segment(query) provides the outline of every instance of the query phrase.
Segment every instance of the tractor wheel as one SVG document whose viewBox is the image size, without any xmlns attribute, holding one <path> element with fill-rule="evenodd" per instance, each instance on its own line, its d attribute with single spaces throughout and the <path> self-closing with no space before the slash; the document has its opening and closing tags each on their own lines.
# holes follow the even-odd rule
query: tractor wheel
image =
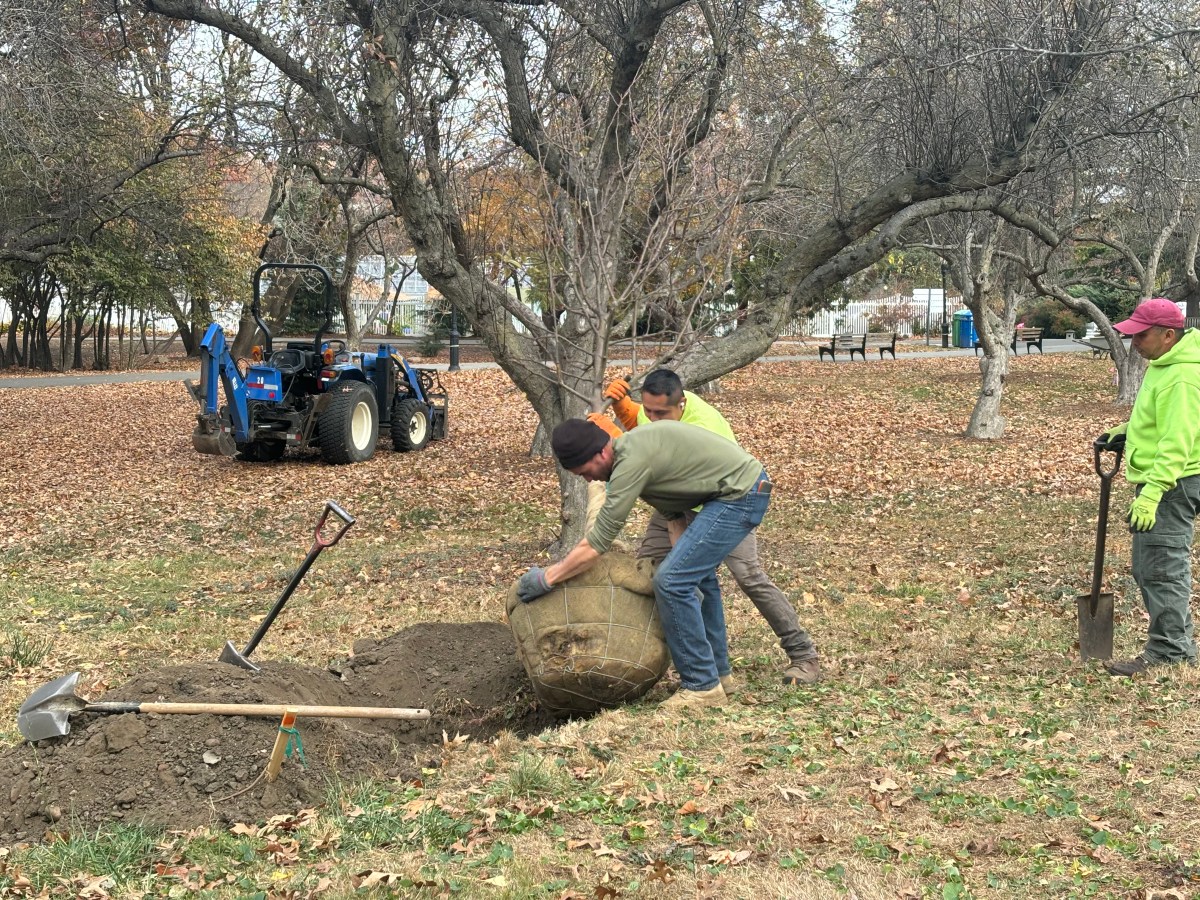
<svg viewBox="0 0 1200 900">
<path fill-rule="evenodd" d="M 286 449 L 286 444 L 282 441 L 260 440 L 246 443 L 239 449 L 237 458 L 244 461 L 257 462 L 267 462 L 276 461 L 282 458 Z"/>
<path fill-rule="evenodd" d="M 427 407 L 416 398 L 399 399 L 394 403 L 391 430 L 394 449 L 401 452 L 413 451 L 423 449 L 429 441 L 431 429 Z"/>
<path fill-rule="evenodd" d="M 335 386 L 332 390 L 331 403 L 320 416 L 318 439 L 323 459 L 327 462 L 337 464 L 365 461 L 373 456 L 378 438 L 378 412 L 374 393 L 368 384 L 352 381 Z"/>
</svg>

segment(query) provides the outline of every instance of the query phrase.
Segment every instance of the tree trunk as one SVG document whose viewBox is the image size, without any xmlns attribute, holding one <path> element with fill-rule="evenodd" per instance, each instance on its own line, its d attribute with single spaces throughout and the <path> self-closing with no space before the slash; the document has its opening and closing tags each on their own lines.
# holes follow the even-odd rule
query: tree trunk
<svg viewBox="0 0 1200 900">
<path fill-rule="evenodd" d="M 293 302 L 302 280 L 292 270 L 276 270 L 266 274 L 274 279 L 260 297 L 261 316 L 273 332 L 272 339 L 282 333 L 282 326 L 290 313 Z M 230 349 L 234 358 L 250 356 L 252 347 L 257 344 L 264 344 L 265 340 L 252 315 L 249 301 L 244 306 L 237 333 Z"/>
<path fill-rule="evenodd" d="M 117 307 L 117 327 L 118 349 L 117 357 L 118 365 L 120 365 L 124 355 L 126 331 L 126 308 L 123 304 Z"/>
<path fill-rule="evenodd" d="M 72 346 L 72 363 L 71 368 L 74 370 L 80 370 L 84 368 L 82 353 L 82 347 L 87 335 L 84 328 L 85 318 L 83 314 L 77 314 L 74 318 L 74 324 Z"/>
<path fill-rule="evenodd" d="M 102 300 L 98 306 L 97 311 L 93 342 L 94 350 L 93 369 L 98 371 L 107 370 L 109 366 L 110 333 L 112 324 L 111 318 L 112 304 L 107 300 Z"/>
<path fill-rule="evenodd" d="M 15 301 L 11 308 L 11 319 L 7 332 L 5 349 L 0 351 L 0 362 L 5 368 L 18 365 L 19 360 L 16 336 L 20 320 L 20 311 Z"/>
<path fill-rule="evenodd" d="M 336 286 L 336 293 L 345 324 L 345 338 L 348 349 L 357 351 L 361 349 L 362 333 L 362 325 L 355 314 L 352 303 L 351 286 L 347 281 Z"/>
<path fill-rule="evenodd" d="M 196 331 L 191 324 L 183 323 L 179 327 L 174 335 L 167 341 L 165 346 L 169 347 L 175 336 L 178 335 L 185 350 L 185 355 L 189 358 L 197 357 L 199 352 L 199 339 Z"/>
<path fill-rule="evenodd" d="M 1000 344 L 995 350 L 995 356 L 989 356 L 985 354 L 980 364 L 982 374 L 980 391 L 965 433 L 967 437 L 988 440 L 995 440 L 1002 437 L 1005 429 L 1006 422 L 1001 412 L 1001 405 L 1004 383 L 1008 373 L 1008 347 Z"/>
<path fill-rule="evenodd" d="M 62 317 L 62 326 L 59 332 L 59 350 L 58 354 L 59 358 L 58 367 L 60 371 L 67 372 L 67 360 L 68 350 L 72 343 L 72 325 L 75 318 L 64 309 Z"/>
<path fill-rule="evenodd" d="M 587 481 L 558 467 L 553 455 L 548 430 L 540 420 L 530 447 L 529 455 L 533 458 L 547 458 L 556 465 L 559 482 L 561 503 L 559 536 L 549 549 L 553 556 L 559 557 L 570 551 L 585 535 L 587 528 L 587 504 L 588 500 Z"/>
<path fill-rule="evenodd" d="M 536 459 L 540 458 L 553 457 L 549 434 L 544 424 L 540 419 L 530 446 L 529 457 Z"/>
<path fill-rule="evenodd" d="M 1131 350 L 1126 352 L 1120 342 L 1112 353 L 1117 379 L 1117 393 L 1116 402 L 1128 405 L 1132 405 L 1139 391 L 1146 369 L 1146 361 L 1135 351 Z"/>
<path fill-rule="evenodd" d="M 40 308 L 34 331 L 33 352 L 31 358 L 31 367 L 37 368 L 43 371 L 54 371 L 54 364 L 53 353 L 50 343 L 48 328 L 49 298 Z"/>
<path fill-rule="evenodd" d="M 585 536 L 587 528 L 587 481 L 556 466 L 560 489 L 561 506 L 559 539 L 550 547 L 551 556 L 559 558 L 567 553 Z"/>
</svg>

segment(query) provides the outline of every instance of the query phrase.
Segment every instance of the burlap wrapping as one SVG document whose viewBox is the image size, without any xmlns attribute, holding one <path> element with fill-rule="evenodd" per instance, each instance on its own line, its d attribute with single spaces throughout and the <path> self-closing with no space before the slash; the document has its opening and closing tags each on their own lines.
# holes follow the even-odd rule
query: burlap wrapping
<svg viewBox="0 0 1200 900">
<path fill-rule="evenodd" d="M 519 602 L 513 585 L 507 600 L 508 619 L 516 641 L 518 655 L 544 707 L 559 714 L 590 713 L 637 699 L 647 693 L 665 672 L 670 661 L 653 594 L 649 561 L 636 562 L 629 557 L 612 551 L 602 556 L 590 570 L 557 586 L 548 594 L 528 604 Z"/>
</svg>

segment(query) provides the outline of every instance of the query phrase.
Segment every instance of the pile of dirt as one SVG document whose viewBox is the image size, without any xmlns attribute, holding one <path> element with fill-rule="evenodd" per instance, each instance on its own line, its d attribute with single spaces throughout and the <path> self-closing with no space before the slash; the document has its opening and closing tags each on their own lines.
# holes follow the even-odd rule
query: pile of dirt
<svg viewBox="0 0 1200 900">
<path fill-rule="evenodd" d="M 259 660 L 259 674 L 219 662 L 173 666 L 147 672 L 96 700 L 251 703 L 429 708 L 429 721 L 311 718 L 298 720 L 304 764 L 294 754 L 272 784 L 261 777 L 278 731 L 279 719 L 216 715 L 79 714 L 72 717 L 69 736 L 19 745 L 0 757 L 0 795 L 10 801 L 0 812 L 0 842 L 38 841 L 49 833 L 89 830 L 113 821 L 176 828 L 255 821 L 317 804 L 326 798 L 329 784 L 369 778 L 409 780 L 437 761 L 444 733 L 485 740 L 506 729 L 522 734 L 538 732 L 556 720 L 537 706 L 507 625 L 495 623 L 444 624 L 427 622 L 378 641 L 359 641 L 349 659 L 329 671 Z"/>
</svg>

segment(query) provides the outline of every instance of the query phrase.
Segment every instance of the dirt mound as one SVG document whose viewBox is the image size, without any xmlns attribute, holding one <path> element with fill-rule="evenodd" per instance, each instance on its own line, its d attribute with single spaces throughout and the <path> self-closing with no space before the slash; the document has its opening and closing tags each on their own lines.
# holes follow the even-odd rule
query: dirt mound
<svg viewBox="0 0 1200 900">
<path fill-rule="evenodd" d="M 262 819 L 322 802 L 331 781 L 350 782 L 363 778 L 409 779 L 437 759 L 444 732 L 486 739 L 505 729 L 525 734 L 539 731 L 555 720 L 537 707 L 507 626 L 499 623 L 421 624 L 381 640 L 356 643 L 351 658 L 329 671 L 260 660 L 259 674 L 218 662 L 174 666 L 147 672 L 96 700 L 301 704 L 314 705 L 419 707 L 431 710 L 430 721 L 313 718 L 298 720 L 304 763 L 288 759 L 279 778 L 269 785 L 260 777 L 277 734 L 278 719 L 211 715 L 81 714 L 72 717 L 69 736 L 14 747 L 0 758 L 0 795 L 11 801 L 0 813 L 0 841 L 40 840 L 46 833 L 89 829 L 113 821 L 177 828 Z"/>
</svg>

